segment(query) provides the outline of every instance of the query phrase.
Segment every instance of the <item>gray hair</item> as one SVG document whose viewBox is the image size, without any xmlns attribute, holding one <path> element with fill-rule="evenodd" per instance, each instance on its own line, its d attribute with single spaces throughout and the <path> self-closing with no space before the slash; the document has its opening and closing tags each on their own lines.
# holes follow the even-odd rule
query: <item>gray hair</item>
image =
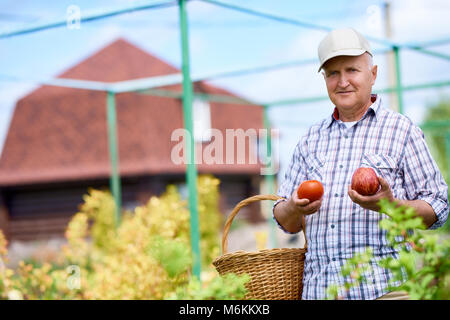
<svg viewBox="0 0 450 320">
<path fill-rule="evenodd" d="M 367 59 L 369 70 L 370 72 L 372 69 L 374 64 L 373 61 L 373 56 L 367 52 L 363 53 L 368 57 Z"/>
</svg>

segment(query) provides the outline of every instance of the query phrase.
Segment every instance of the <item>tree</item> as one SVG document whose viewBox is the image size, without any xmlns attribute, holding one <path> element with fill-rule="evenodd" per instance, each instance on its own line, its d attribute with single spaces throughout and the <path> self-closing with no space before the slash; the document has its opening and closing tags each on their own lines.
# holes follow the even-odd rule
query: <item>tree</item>
<svg viewBox="0 0 450 320">
<path fill-rule="evenodd" d="M 449 165 L 450 159 L 450 141 L 447 140 L 450 139 L 450 97 L 443 96 L 436 102 L 428 105 L 426 114 L 425 114 L 423 127 L 425 136 L 429 145 L 431 152 L 447 183 L 450 184 L 450 169 Z M 450 231 L 450 222 L 447 222 L 445 226 L 446 231 Z"/>
</svg>

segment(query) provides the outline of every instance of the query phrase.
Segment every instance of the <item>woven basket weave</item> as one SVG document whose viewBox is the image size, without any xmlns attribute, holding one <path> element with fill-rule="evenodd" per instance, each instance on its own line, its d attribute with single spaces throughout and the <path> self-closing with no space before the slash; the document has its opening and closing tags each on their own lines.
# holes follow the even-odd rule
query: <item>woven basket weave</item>
<svg viewBox="0 0 450 320">
<path fill-rule="evenodd" d="M 260 250 L 256 252 L 250 252 L 238 251 L 231 253 L 227 253 L 227 238 L 230 227 L 233 220 L 241 208 L 253 202 L 264 200 L 277 200 L 282 198 L 275 195 L 258 195 L 246 199 L 238 203 L 229 216 L 225 224 L 222 240 L 222 249 L 223 255 L 214 260 L 213 264 L 220 275 L 231 273 L 241 274 L 246 273 L 252 278 L 246 285 L 248 292 L 244 299 L 285 300 L 300 300 L 302 295 L 304 262 L 307 246 L 305 238 L 305 248 L 280 248 Z M 305 227 L 305 222 L 303 217 L 302 227 L 303 231 Z"/>
</svg>

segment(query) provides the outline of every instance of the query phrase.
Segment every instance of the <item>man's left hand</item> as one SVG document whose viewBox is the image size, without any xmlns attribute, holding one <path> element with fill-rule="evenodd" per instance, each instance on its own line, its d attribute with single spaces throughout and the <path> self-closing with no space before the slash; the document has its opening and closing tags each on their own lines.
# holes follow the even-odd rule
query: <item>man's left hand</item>
<svg viewBox="0 0 450 320">
<path fill-rule="evenodd" d="M 390 201 L 394 201 L 393 193 L 389 185 L 386 180 L 379 176 L 377 177 L 381 186 L 380 190 L 373 195 L 369 196 L 365 196 L 360 194 L 349 186 L 348 190 L 348 194 L 352 201 L 358 204 L 363 208 L 375 211 L 379 211 L 380 209 L 379 204 L 378 206 L 378 201 L 384 198 L 388 199 Z"/>
</svg>

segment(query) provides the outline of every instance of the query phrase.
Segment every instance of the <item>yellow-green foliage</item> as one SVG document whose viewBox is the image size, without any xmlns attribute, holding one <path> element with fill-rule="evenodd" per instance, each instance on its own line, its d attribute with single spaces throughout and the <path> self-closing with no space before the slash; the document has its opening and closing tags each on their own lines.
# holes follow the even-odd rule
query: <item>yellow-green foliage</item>
<svg viewBox="0 0 450 320">
<path fill-rule="evenodd" d="M 450 239 L 444 239 L 440 244 L 436 234 L 426 233 L 423 219 L 417 215 L 413 207 L 399 206 L 394 202 L 389 202 L 386 198 L 378 202 L 381 208 L 380 212 L 389 216 L 380 221 L 380 228 L 386 230 L 386 237 L 392 247 L 398 251 L 399 255 L 398 260 L 391 257 L 384 258 L 378 261 L 374 260 L 373 250 L 369 248 L 364 252 L 355 255 L 346 262 L 341 271 L 341 275 L 345 280 L 344 285 L 333 284 L 327 288 L 329 299 L 345 299 L 351 288 L 356 287 L 367 281 L 366 274 L 373 272 L 372 267 L 373 262 L 392 272 L 393 277 L 389 284 L 388 291 L 406 291 L 412 300 L 450 300 Z M 401 282 L 399 286 L 394 285 L 396 281 Z"/>
<path fill-rule="evenodd" d="M 245 294 L 244 284 L 248 279 L 243 277 L 227 278 L 227 288 L 217 288 L 220 281 L 215 279 L 219 276 L 212 268 L 211 262 L 219 253 L 219 237 L 221 222 L 221 214 L 218 207 L 219 191 L 219 180 L 208 175 L 198 177 L 198 195 L 202 264 L 204 280 L 201 285 L 190 277 L 191 264 L 189 214 L 187 200 L 183 200 L 175 186 L 170 185 L 160 197 L 152 196 L 146 204 L 124 214 L 120 225 L 116 230 L 114 218 L 114 200 L 109 192 L 91 189 L 84 197 L 84 202 L 69 224 L 66 233 L 67 243 L 62 250 L 62 264 L 56 265 L 45 264 L 37 267 L 29 264 L 21 263 L 19 269 L 15 272 L 2 266 L 0 278 L 0 298 L 39 299 L 160 299 L 178 297 L 189 298 L 195 285 L 195 297 L 216 298 L 242 298 Z M 74 287 L 67 284 L 74 279 L 74 274 L 67 273 L 68 267 L 78 270 L 77 277 L 78 285 Z M 0 257 L 6 258 L 6 242 L 0 233 Z"/>
<path fill-rule="evenodd" d="M 222 216 L 219 209 L 219 185 L 220 181 L 210 176 L 200 176 L 198 180 L 199 206 L 199 214 L 201 241 L 201 245 L 202 261 L 203 265 L 209 265 L 213 259 L 219 256 L 219 229 L 222 224 Z"/>
</svg>

